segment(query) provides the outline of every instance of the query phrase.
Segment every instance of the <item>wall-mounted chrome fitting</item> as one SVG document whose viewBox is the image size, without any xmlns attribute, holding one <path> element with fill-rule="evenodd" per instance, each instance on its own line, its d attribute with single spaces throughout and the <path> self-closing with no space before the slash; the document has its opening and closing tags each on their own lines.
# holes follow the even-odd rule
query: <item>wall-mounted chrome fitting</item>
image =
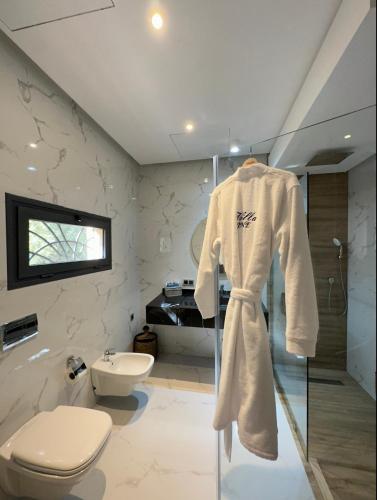
<svg viewBox="0 0 377 500">
<path fill-rule="evenodd" d="M 37 314 L 32 314 L 22 318 L 6 323 L 0 324 L 0 352 L 4 352 L 36 337 L 38 333 L 38 323 Z"/>
</svg>

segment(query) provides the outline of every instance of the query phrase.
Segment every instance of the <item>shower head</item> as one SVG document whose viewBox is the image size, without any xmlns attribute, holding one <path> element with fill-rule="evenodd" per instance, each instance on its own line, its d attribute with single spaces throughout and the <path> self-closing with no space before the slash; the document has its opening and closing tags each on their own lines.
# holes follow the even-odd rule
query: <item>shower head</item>
<svg viewBox="0 0 377 500">
<path fill-rule="evenodd" d="M 344 253 L 344 249 L 343 244 L 338 238 L 333 238 L 333 240 L 332 240 L 334 245 L 339 248 L 339 252 L 338 256 L 339 260 L 343 258 Z"/>
</svg>

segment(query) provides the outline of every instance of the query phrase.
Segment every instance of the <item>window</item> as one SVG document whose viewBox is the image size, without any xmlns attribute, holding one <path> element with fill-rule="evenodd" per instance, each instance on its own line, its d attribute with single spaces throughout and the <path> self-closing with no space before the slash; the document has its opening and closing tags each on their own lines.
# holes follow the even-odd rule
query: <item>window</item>
<svg viewBox="0 0 377 500">
<path fill-rule="evenodd" d="M 8 277 L 8 289 L 13 289 L 50 281 L 111 269 L 111 219 L 12 195 L 6 193 L 7 243 Z"/>
<path fill-rule="evenodd" d="M 71 262 L 96 260 L 105 258 L 104 237 L 104 231 L 102 228 L 88 227 L 78 225 L 55 223 L 42 220 L 29 219 L 29 265 L 32 266 Z"/>
</svg>

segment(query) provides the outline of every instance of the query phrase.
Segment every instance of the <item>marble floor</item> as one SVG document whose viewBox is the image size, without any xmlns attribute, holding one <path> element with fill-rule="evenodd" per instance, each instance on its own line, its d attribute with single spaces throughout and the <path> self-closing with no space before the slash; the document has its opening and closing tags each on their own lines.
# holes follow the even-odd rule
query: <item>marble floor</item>
<svg viewBox="0 0 377 500">
<path fill-rule="evenodd" d="M 157 364 L 155 363 L 151 376 L 154 379 L 159 379 L 162 383 L 166 380 L 171 381 L 176 387 L 180 381 L 183 382 L 182 387 L 190 387 L 186 382 L 193 384 L 191 387 L 201 392 L 205 391 L 214 392 L 215 376 L 214 363 L 214 359 L 201 357 L 173 354 L 160 354 Z M 197 386 L 194 384 L 201 384 Z"/>
<path fill-rule="evenodd" d="M 152 384 L 140 384 L 132 396 L 125 398 L 102 398 L 98 401 L 97 409 L 108 412 L 113 420 L 113 431 L 110 442 L 93 473 L 88 478 L 75 488 L 65 500 L 204 500 L 215 499 L 215 468 L 216 434 L 211 429 L 211 422 L 215 401 L 213 394 L 156 385 L 152 380 Z"/>
<path fill-rule="evenodd" d="M 221 446 L 222 456 L 221 485 L 222 493 L 221 500 L 316 500 L 313 492 L 303 463 L 281 402 L 276 394 L 277 411 L 279 434 L 279 457 L 276 462 L 268 461 L 249 453 L 240 443 L 238 438 L 234 435 L 232 461 L 228 462 L 225 456 L 223 446 Z"/>
<path fill-rule="evenodd" d="M 112 416 L 114 424 L 111 440 L 93 473 L 64 500 L 216 500 L 216 435 L 211 426 L 215 403 L 213 376 L 212 360 L 163 356 L 156 365 L 152 375 L 145 384 L 140 384 L 130 398 L 100 398 L 96 408 L 107 412 Z M 277 398 L 279 425 L 280 459 L 276 462 L 268 462 L 248 453 L 235 438 L 233 459 L 230 465 L 222 455 L 222 475 L 221 480 L 222 500 L 315 500 L 279 398 Z"/>
</svg>

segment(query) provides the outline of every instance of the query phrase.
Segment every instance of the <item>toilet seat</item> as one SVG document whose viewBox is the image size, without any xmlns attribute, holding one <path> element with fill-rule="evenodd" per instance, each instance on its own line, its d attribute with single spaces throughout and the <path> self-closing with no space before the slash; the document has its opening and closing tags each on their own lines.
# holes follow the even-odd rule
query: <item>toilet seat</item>
<svg viewBox="0 0 377 500">
<path fill-rule="evenodd" d="M 53 412 L 41 412 L 28 422 L 14 441 L 11 457 L 14 463 L 29 471 L 45 475 L 62 477 L 73 476 L 88 468 L 101 452 L 107 441 L 112 427 L 112 421 L 109 415 L 103 412 L 78 407 L 58 406 Z"/>
</svg>

